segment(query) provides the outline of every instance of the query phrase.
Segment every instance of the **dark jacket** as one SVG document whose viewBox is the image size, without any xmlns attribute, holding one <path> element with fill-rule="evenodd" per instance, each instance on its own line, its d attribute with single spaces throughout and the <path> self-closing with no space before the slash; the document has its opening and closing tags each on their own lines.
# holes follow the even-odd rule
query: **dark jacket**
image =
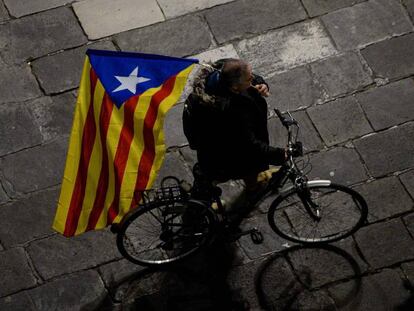
<svg viewBox="0 0 414 311">
<path fill-rule="evenodd" d="M 216 83 L 211 83 L 214 71 L 210 69 L 204 69 L 194 84 L 194 91 L 187 99 L 185 107 L 191 111 L 193 120 L 197 120 L 191 130 L 196 132 L 197 142 L 189 145 L 197 151 L 198 162 L 204 174 L 208 174 L 212 179 L 223 180 L 242 178 L 248 175 L 262 171 L 267 169 L 269 164 L 281 164 L 284 160 L 284 149 L 269 146 L 269 137 L 267 127 L 267 103 L 255 88 L 251 87 L 243 94 L 237 94 L 227 90 Z M 265 83 L 261 77 L 255 76 L 252 85 Z M 185 131 L 186 126 L 184 118 Z"/>
</svg>

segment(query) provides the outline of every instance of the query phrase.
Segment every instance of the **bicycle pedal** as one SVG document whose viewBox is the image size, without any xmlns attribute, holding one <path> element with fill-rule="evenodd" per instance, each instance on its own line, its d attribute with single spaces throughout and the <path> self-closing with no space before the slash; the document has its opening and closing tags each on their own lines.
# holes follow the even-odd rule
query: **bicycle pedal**
<svg viewBox="0 0 414 311">
<path fill-rule="evenodd" d="M 263 243 L 264 239 L 263 235 L 258 229 L 254 229 L 250 232 L 250 236 L 251 238 L 253 243 L 255 244 L 259 244 Z"/>
</svg>

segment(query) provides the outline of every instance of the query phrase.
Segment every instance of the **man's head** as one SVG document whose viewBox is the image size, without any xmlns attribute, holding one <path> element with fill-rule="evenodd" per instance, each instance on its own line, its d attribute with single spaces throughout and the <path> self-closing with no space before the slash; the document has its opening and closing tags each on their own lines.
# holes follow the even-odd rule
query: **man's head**
<svg viewBox="0 0 414 311">
<path fill-rule="evenodd" d="M 237 59 L 228 59 L 223 65 L 221 71 L 220 80 L 223 85 L 227 88 L 234 92 L 239 93 L 245 90 L 251 86 L 252 78 L 252 70 L 251 65 L 244 61 Z"/>
</svg>

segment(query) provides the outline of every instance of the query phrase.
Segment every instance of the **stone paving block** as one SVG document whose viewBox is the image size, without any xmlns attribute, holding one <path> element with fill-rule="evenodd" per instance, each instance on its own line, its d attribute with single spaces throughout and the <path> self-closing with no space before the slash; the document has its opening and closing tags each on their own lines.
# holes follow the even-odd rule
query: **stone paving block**
<svg viewBox="0 0 414 311">
<path fill-rule="evenodd" d="M 95 44 L 85 45 L 79 48 L 61 52 L 61 53 L 41 58 L 34 61 L 32 63 L 33 70 L 38 79 L 43 90 L 48 94 L 62 92 L 79 86 L 85 55 L 86 49 L 115 50 L 113 43 L 109 41 L 103 41 Z"/>
<path fill-rule="evenodd" d="M 38 125 L 34 122 L 34 118 L 25 104 L 16 104 L 8 105 L 9 104 L 0 106 L 0 118 L 2 121 L 0 124 L 0 131 L 2 138 L 0 141 L 0 155 L 3 155 L 36 145 L 41 143 L 41 135 Z"/>
<path fill-rule="evenodd" d="M 175 17 L 176 16 L 183 15 L 190 12 L 197 11 L 207 8 L 233 1 L 234 0 L 157 0 L 164 13 L 167 18 Z"/>
<path fill-rule="evenodd" d="M 28 197 L 3 206 L 0 209 L 0 239 L 6 247 L 10 247 L 19 244 L 27 242 L 53 233 L 51 228 L 55 213 L 56 212 L 57 202 L 59 192 L 55 189 L 51 190 L 47 190 L 42 192 L 38 192 Z"/>
<path fill-rule="evenodd" d="M 264 261 L 255 261 L 244 265 L 236 267 L 232 270 L 230 272 L 227 278 L 227 283 L 232 293 L 232 301 L 245 301 L 249 303 L 249 308 L 245 308 L 248 310 L 260 310 L 256 292 L 255 279 L 257 273 Z M 270 290 L 273 296 L 280 296 L 285 288 L 285 282 L 292 280 L 294 281 L 294 277 L 285 259 L 279 258 L 280 259 L 271 263 L 278 267 L 277 268 L 278 273 L 269 269 L 262 276 L 267 279 L 261 281 L 262 286 L 275 285 L 269 289 L 270 286 L 265 288 L 267 294 Z M 271 285 L 269 279 L 275 280 L 279 279 L 284 281 L 282 284 L 272 281 Z"/>
<path fill-rule="evenodd" d="M 399 310 L 398 307 L 408 299 L 410 295 L 409 290 L 404 287 L 404 284 L 397 270 L 386 269 L 381 272 L 373 275 L 368 276 L 358 280 L 352 280 L 332 287 L 328 289 L 330 295 L 334 300 L 336 305 L 339 310 L 354 311 L 377 310 L 378 311 L 395 310 Z"/>
<path fill-rule="evenodd" d="M 125 281 L 132 276 L 138 272 L 143 271 L 145 267 L 134 264 L 123 258 L 122 260 L 110 263 L 99 267 L 98 269 L 107 288 L 114 287 Z"/>
<path fill-rule="evenodd" d="M 399 177 L 402 182 L 407 190 L 410 194 L 413 199 L 414 197 L 414 170 L 412 170 L 400 175 Z"/>
<path fill-rule="evenodd" d="M 129 281 L 138 279 L 143 277 L 139 274 L 144 271 L 144 267 L 134 264 L 130 262 L 125 259 L 119 261 L 113 262 L 99 267 L 98 269 L 101 276 L 105 284 L 105 286 L 110 292 L 112 297 L 117 301 L 122 301 L 127 294 L 129 287 Z"/>
<path fill-rule="evenodd" d="M 302 142 L 303 146 L 304 153 L 308 152 L 322 149 L 323 145 L 322 141 L 308 116 L 305 111 L 299 111 L 292 114 L 293 118 L 297 121 L 300 127 L 298 141 Z M 287 144 L 287 131 L 282 125 L 278 117 L 274 117 L 268 120 L 268 128 L 270 140 L 270 144 L 273 146 L 285 147 Z"/>
<path fill-rule="evenodd" d="M 384 219 L 398 214 L 412 210 L 414 206 L 414 202 L 407 193 L 396 176 L 386 178 L 376 180 L 370 183 L 359 186 L 355 188 L 364 198 L 368 205 L 368 221 L 371 222 Z"/>
<path fill-rule="evenodd" d="M 403 4 L 405 5 L 410 16 L 413 21 L 414 21 L 414 0 L 403 0 Z"/>
<path fill-rule="evenodd" d="M 83 44 L 87 41 L 71 9 L 65 7 L 50 10 L 22 18 L 14 20 L 0 27 L 0 52 L 5 59 L 9 62 L 22 62 L 26 60 L 43 56 L 49 53 Z"/>
<path fill-rule="evenodd" d="M 164 124 L 164 129 L 165 143 L 167 147 L 185 145 L 183 144 L 189 144 L 185 136 L 183 131 L 182 118 L 183 108 L 183 104 L 179 104 L 181 105 L 176 105 L 170 109 L 166 116 Z"/>
<path fill-rule="evenodd" d="M 23 101 L 40 96 L 41 92 L 35 78 L 32 74 L 30 70 L 29 66 L 25 65 L 17 66 L 8 66 L 4 64 L 0 60 L 0 92 L 2 96 L 0 100 L 0 103 L 16 102 Z"/>
<path fill-rule="evenodd" d="M 293 304 L 287 299 L 288 303 L 284 307 L 280 306 L 284 310 L 291 308 L 293 310 L 336 310 L 334 302 L 332 298 L 328 295 L 326 291 L 322 290 L 312 292 L 304 290 L 293 297 L 289 298 L 293 300 Z"/>
<path fill-rule="evenodd" d="M 123 33 L 115 36 L 115 40 L 120 48 L 124 50 L 159 54 L 180 57 L 194 54 L 208 48 L 211 44 L 211 37 L 208 31 L 208 27 L 201 17 L 195 15 L 191 15 L 139 29 Z"/>
<path fill-rule="evenodd" d="M 412 31 L 413 27 L 399 1 L 395 0 L 372 0 L 328 14 L 322 17 L 323 22 L 332 36 L 337 46 L 341 50 L 350 50 L 389 38 L 389 37 L 403 34 Z"/>
<path fill-rule="evenodd" d="M 107 295 L 107 293 L 103 283 L 96 271 L 84 271 L 60 278 L 47 283 L 27 293 L 31 300 L 36 310 L 96 310 L 100 308 Z"/>
<path fill-rule="evenodd" d="M 294 270 L 304 285 L 311 289 L 317 288 L 336 281 L 358 277 L 358 275 L 366 271 L 367 266 L 359 256 L 356 249 L 356 245 L 352 238 L 348 238 L 339 243 L 335 243 L 335 246 L 302 248 L 292 251 L 287 251 L 288 256 Z"/>
<path fill-rule="evenodd" d="M 163 164 L 159 172 L 156 180 L 154 184 L 154 187 L 160 186 L 162 179 L 167 176 L 176 176 L 179 180 L 183 179 L 189 182 L 192 182 L 193 178 L 191 173 L 189 171 L 185 166 L 184 162 L 177 151 L 173 151 L 166 154 Z"/>
<path fill-rule="evenodd" d="M 44 141 L 47 141 L 60 136 L 69 135 L 72 127 L 72 119 L 75 107 L 76 99 L 73 93 L 66 93 L 51 97 L 42 97 L 28 104 L 35 118 L 35 120 L 39 127 Z"/>
<path fill-rule="evenodd" d="M 316 78 L 330 97 L 335 97 L 342 94 L 350 93 L 362 88 L 367 85 L 373 83 L 370 73 L 364 68 L 357 54 L 353 53 L 347 53 L 311 64 L 311 68 Z"/>
<path fill-rule="evenodd" d="M 22 292 L 12 296 L 7 297 L 0 301 L 0 309 L 6 311 L 18 311 L 34 310 L 38 311 L 49 310 L 65 310 L 69 311 L 74 310 L 99 310 L 107 295 L 103 282 L 96 271 L 84 271 L 79 273 L 73 274 L 51 281 L 32 290 Z"/>
<path fill-rule="evenodd" d="M 239 58 L 239 56 L 237 52 L 232 44 L 228 44 L 223 46 L 214 48 L 200 53 L 189 57 L 191 58 L 195 58 L 199 60 L 200 62 L 205 63 L 211 63 L 224 58 Z M 198 68 L 203 68 L 201 67 L 195 67 Z"/>
<path fill-rule="evenodd" d="M 347 141 L 356 137 L 372 132 L 372 129 L 367 120 L 362 109 L 360 107 L 353 96 L 349 97 L 343 98 L 324 104 L 309 108 L 308 112 L 311 119 L 327 145 L 330 146 Z"/>
<path fill-rule="evenodd" d="M 353 237 L 353 236 L 340 240 L 336 242 L 330 243 L 328 247 L 331 248 L 331 252 L 336 252 L 336 255 L 341 256 L 343 260 L 349 261 L 347 262 L 352 268 L 354 277 L 360 273 L 362 274 L 368 271 L 369 267 L 367 263 L 363 260 L 358 249 L 357 248 L 357 244 Z M 334 248 L 338 248 L 338 250 L 334 249 Z"/>
<path fill-rule="evenodd" d="M 192 169 L 194 165 L 197 161 L 197 156 L 196 151 L 189 148 L 189 147 L 185 147 L 180 149 L 181 154 L 182 154 L 185 161 L 188 167 Z"/>
<path fill-rule="evenodd" d="M 166 280 L 167 273 L 158 271 L 153 271 L 153 272 L 146 274 L 139 278 L 132 280 L 128 289 L 128 292 L 126 296 L 122 301 L 129 301 L 131 297 L 133 301 L 134 300 L 140 297 L 151 295 L 156 293 L 158 294 L 162 288 L 165 278 Z"/>
<path fill-rule="evenodd" d="M 217 41 L 221 43 L 242 37 L 244 35 L 258 34 L 267 30 L 280 27 L 286 25 L 302 20 L 306 18 L 306 13 L 299 0 L 283 0 L 279 1 L 267 0 L 240 0 L 228 4 L 215 7 L 205 13 L 206 18 Z"/>
<path fill-rule="evenodd" d="M 1 22 L 5 21 L 9 19 L 9 16 L 7 11 L 3 3 L 1 1 L 0 4 L 0 22 Z"/>
<path fill-rule="evenodd" d="M 66 238 L 59 234 L 48 238 L 33 242 L 30 245 L 27 249 L 30 256 L 36 269 L 42 277 L 46 280 L 57 276 L 91 268 L 106 262 L 121 258 L 121 256 L 116 247 L 115 236 L 107 230 L 96 231 L 88 232 L 78 236 L 70 238 Z"/>
<path fill-rule="evenodd" d="M 2 186 L 0 182 L 0 204 L 2 204 L 8 201 L 9 199 Z M 1 247 L 0 249 L 1 251 Z"/>
<path fill-rule="evenodd" d="M 321 152 L 311 155 L 310 160 L 312 166 L 312 170 L 309 175 L 313 180 L 314 178 L 321 179 L 327 179 L 333 182 L 341 184 L 349 185 L 369 179 L 355 150 L 353 149 L 338 147 L 325 152 Z"/>
<path fill-rule="evenodd" d="M 30 268 L 23 248 L 15 248 L 0 252 L 0 272 L 2 276 L 0 279 L 0 297 L 6 296 L 18 291 L 35 286 L 36 284 L 36 280 Z"/>
<path fill-rule="evenodd" d="M 355 234 L 355 238 L 364 257 L 372 269 L 376 269 L 392 265 L 401 262 L 414 259 L 414 241 L 405 228 L 400 218 L 396 218 L 389 221 L 371 225 L 360 229 Z"/>
<path fill-rule="evenodd" d="M 230 181 L 223 183 L 218 184 L 218 185 L 222 190 L 222 192 L 221 199 L 225 201 L 225 208 L 229 208 L 234 205 L 238 203 L 241 198 L 243 198 L 244 187 L 239 184 L 238 182 L 231 180 Z"/>
<path fill-rule="evenodd" d="M 256 72 L 266 77 L 273 75 L 280 72 L 336 54 L 337 52 L 323 26 L 318 20 L 313 20 L 293 25 L 252 38 L 243 40 L 237 45 L 236 49 L 238 53 L 242 58 L 251 63 Z"/>
<path fill-rule="evenodd" d="M 336 10 L 353 5 L 364 1 L 366 0 L 328 0 L 330 1 L 322 0 L 302 0 L 302 2 L 305 7 L 307 11 L 311 17 L 324 14 L 332 11 Z"/>
<path fill-rule="evenodd" d="M 66 139 L 60 139 L 44 145 L 28 149 L 5 157 L 0 160 L 0 169 L 3 173 L 5 183 L 3 184 L 7 191 L 14 192 L 12 191 L 25 193 L 49 187 L 60 183 L 63 175 L 66 153 L 67 143 Z"/>
<path fill-rule="evenodd" d="M 258 228 L 262 232 L 264 239 L 263 244 L 254 244 L 249 234 L 240 238 L 239 242 L 242 249 L 246 252 L 247 256 L 251 259 L 256 259 L 264 256 L 268 254 L 286 249 L 286 243 L 292 244 L 292 243 L 277 235 L 271 228 L 268 222 L 267 213 L 262 215 L 258 215 L 254 217 L 245 219 L 242 223 L 241 226 L 242 231 L 249 230 L 253 228 Z"/>
<path fill-rule="evenodd" d="M 29 311 L 35 310 L 31 301 L 25 290 L 24 292 L 18 293 L 14 295 L 5 297 L 6 298 L 0 298 L 0 310 L 5 311 L 26 311 L 31 310 Z"/>
<path fill-rule="evenodd" d="M 370 135 L 354 141 L 354 144 L 361 155 L 368 168 L 369 171 L 375 178 L 392 172 L 403 170 L 407 168 L 414 167 L 414 157 L 411 156 L 414 154 L 414 144 L 412 144 L 414 137 L 414 123 L 408 123 L 377 134 Z"/>
<path fill-rule="evenodd" d="M 413 236 L 414 238 L 414 214 L 412 213 L 407 215 L 403 218 L 403 219 L 406 226 L 412 237 Z"/>
<path fill-rule="evenodd" d="M 110 0 L 88 0 L 74 3 L 73 8 L 80 21 L 83 28 L 90 39 L 97 39 L 121 32 L 141 27 L 159 22 L 164 21 L 163 13 L 157 4 L 156 0 L 119 0 L 115 2 Z"/>
<path fill-rule="evenodd" d="M 11 15 L 15 17 L 19 17 L 30 14 L 53 8 L 57 7 L 62 6 L 69 3 L 74 2 L 74 0 L 38 0 L 34 1 L 16 0 L 3 0 L 8 9 Z"/>
<path fill-rule="evenodd" d="M 266 81 L 269 85 L 271 96 L 267 99 L 271 108 L 277 108 L 282 111 L 290 111 L 309 106 L 320 102 L 325 98 L 322 88 L 314 80 L 308 67 L 299 67 L 280 74 L 275 75 Z"/>
<path fill-rule="evenodd" d="M 362 56 L 365 58 L 368 64 L 373 71 L 375 76 L 382 77 L 380 78 L 396 79 L 414 74 L 414 63 L 412 60 L 412 52 L 414 48 L 414 34 L 410 34 L 383 41 L 369 46 L 361 51 Z"/>
<path fill-rule="evenodd" d="M 414 81 L 411 79 L 406 79 L 381 87 L 372 89 L 362 93 L 357 93 L 356 98 L 361 105 L 374 129 L 379 130 L 406 122 L 414 119 L 414 105 L 412 104 L 414 101 Z"/>
<path fill-rule="evenodd" d="M 323 143 L 308 115 L 305 111 L 300 111 L 298 112 L 292 113 L 293 118 L 297 121 L 300 127 L 298 140 L 302 142 L 303 146 L 304 153 L 317 150 L 321 150 L 323 147 Z M 287 135 L 285 129 L 286 145 L 287 143 Z M 280 125 L 280 120 L 279 123 Z"/>
<path fill-rule="evenodd" d="M 269 257 L 265 260 L 260 262 L 253 262 L 240 267 L 231 271 L 229 279 L 229 285 L 234 290 L 239 290 L 244 297 L 252 295 L 255 300 L 257 300 L 256 293 L 260 295 L 262 300 L 266 301 L 268 306 L 273 306 L 272 310 L 278 310 L 283 308 L 278 308 L 280 304 L 278 300 L 288 297 L 295 296 L 303 290 L 302 286 L 297 280 L 291 269 L 290 265 L 284 257 L 278 255 Z M 249 310 L 263 310 L 263 304 L 261 307 L 256 309 L 252 308 Z M 256 284 L 253 283 L 256 279 Z M 268 311 L 270 308 L 266 308 Z"/>
<path fill-rule="evenodd" d="M 414 287 L 414 262 L 409 262 L 407 263 L 403 263 L 401 266 L 402 271 L 409 281 L 412 287 Z"/>
</svg>

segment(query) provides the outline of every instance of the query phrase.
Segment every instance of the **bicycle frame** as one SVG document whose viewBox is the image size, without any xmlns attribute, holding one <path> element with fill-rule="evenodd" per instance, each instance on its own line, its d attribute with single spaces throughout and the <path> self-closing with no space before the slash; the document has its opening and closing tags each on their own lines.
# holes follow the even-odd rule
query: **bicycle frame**
<svg viewBox="0 0 414 311">
<path fill-rule="evenodd" d="M 288 139 L 287 148 L 288 160 L 277 172 L 273 173 L 271 179 L 263 189 L 258 190 L 257 194 L 248 203 L 251 207 L 255 206 L 269 195 L 274 194 L 282 195 L 290 191 L 295 187 L 298 191 L 299 196 L 307 211 L 315 220 L 319 220 L 320 218 L 318 207 L 312 200 L 307 192 L 307 186 L 315 185 L 320 186 L 327 186 L 331 184 L 331 180 L 320 180 L 308 181 L 307 178 L 297 166 L 294 160 L 293 154 L 295 142 L 293 142 L 293 138 L 291 126 L 294 125 L 299 129 L 300 128 L 289 112 L 290 120 L 285 119 L 282 115 L 279 110 L 275 109 L 275 111 L 281 121 L 283 126 L 288 130 Z M 221 191 L 215 191 L 215 192 L 211 200 L 216 203 L 218 208 L 218 212 L 226 218 L 226 212 L 220 199 Z M 283 190 L 283 188 L 288 181 L 292 181 L 292 185 Z"/>
</svg>

